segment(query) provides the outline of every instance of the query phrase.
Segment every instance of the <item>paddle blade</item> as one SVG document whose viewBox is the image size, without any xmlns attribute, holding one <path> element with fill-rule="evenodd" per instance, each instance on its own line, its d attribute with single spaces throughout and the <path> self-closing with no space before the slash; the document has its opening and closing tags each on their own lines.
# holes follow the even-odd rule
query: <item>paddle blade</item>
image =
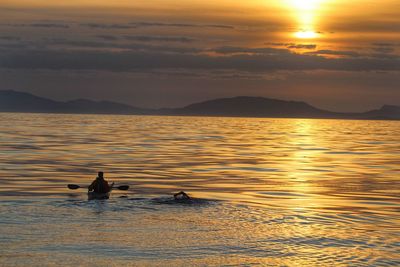
<svg viewBox="0 0 400 267">
<path fill-rule="evenodd" d="M 72 190 L 78 189 L 81 187 L 79 185 L 71 184 L 66 185 L 68 186 L 68 188 Z"/>
<path fill-rule="evenodd" d="M 124 185 L 116 187 L 118 190 L 128 190 L 129 188 L 129 186 L 127 185 Z"/>
</svg>

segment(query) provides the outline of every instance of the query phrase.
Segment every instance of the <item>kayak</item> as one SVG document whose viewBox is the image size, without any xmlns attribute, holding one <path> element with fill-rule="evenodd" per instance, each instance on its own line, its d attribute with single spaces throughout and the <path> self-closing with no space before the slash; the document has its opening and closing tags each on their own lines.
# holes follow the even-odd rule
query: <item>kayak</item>
<svg viewBox="0 0 400 267">
<path fill-rule="evenodd" d="M 88 192 L 88 198 L 89 200 L 100 199 L 98 200 L 105 199 L 109 199 L 111 193 L 111 189 L 109 192 L 103 193 L 99 193 L 92 191 Z"/>
<path fill-rule="evenodd" d="M 121 190 L 125 190 L 125 191 L 129 189 L 129 185 L 126 185 L 114 186 L 114 183 L 112 183 L 109 191 L 105 193 L 97 193 L 93 191 L 88 191 L 88 198 L 89 200 L 96 199 L 109 199 L 111 192 L 114 189 Z M 89 188 L 87 187 L 83 187 L 79 185 L 73 184 L 68 184 L 67 187 L 72 190 L 78 189 L 81 188 Z"/>
</svg>

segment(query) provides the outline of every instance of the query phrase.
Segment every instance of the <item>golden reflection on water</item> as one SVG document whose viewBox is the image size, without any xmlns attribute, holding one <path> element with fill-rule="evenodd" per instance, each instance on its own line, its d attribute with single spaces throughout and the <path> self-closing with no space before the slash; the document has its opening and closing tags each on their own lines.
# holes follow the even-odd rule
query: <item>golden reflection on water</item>
<svg viewBox="0 0 400 267">
<path fill-rule="evenodd" d="M 1 180 L 0 197 L 3 201 L 0 207 L 1 237 L 9 242 L 7 246 L 0 241 L 0 254 L 14 255 L 15 259 L 28 262 L 40 258 L 64 258 L 66 252 L 75 255 L 69 263 L 83 265 L 112 263 L 128 266 L 134 258 L 135 263 L 164 265 L 177 264 L 201 265 L 242 264 L 258 264 L 296 266 L 359 266 L 365 263 L 374 266 L 397 265 L 400 200 L 399 173 L 400 169 L 399 122 L 383 121 L 350 121 L 328 120 L 128 116 L 25 114 L 0 114 L 0 174 Z M 87 185 L 99 170 L 104 170 L 108 179 L 132 186 L 129 192 L 114 192 L 110 200 L 105 202 L 87 202 L 83 191 L 68 191 L 64 185 L 71 183 Z M 201 201 L 193 206 L 175 205 L 170 202 L 171 193 L 182 189 Z M 19 252 L 28 250 L 35 256 L 30 258 Z M 13 264 L 13 257 L 6 257 L 8 263 Z M 55 245 L 53 240 L 63 240 Z M 30 241 L 21 243 L 19 239 Z"/>
<path fill-rule="evenodd" d="M 305 204 L 323 208 L 328 203 L 328 207 L 335 207 L 336 201 L 341 204 L 347 190 L 352 194 L 374 192 L 378 190 L 390 190 L 385 185 L 395 179 L 394 173 L 399 170 L 397 166 L 399 149 L 396 142 L 398 135 L 397 122 L 338 121 L 332 120 L 209 118 L 110 116 L 50 115 L 25 115 L 30 119 L 26 119 L 18 114 L 2 115 L 1 133 L 2 139 L 0 156 L 3 167 L 0 171 L 1 177 L 6 177 L 0 190 L 9 193 L 15 192 L 36 193 L 43 190 L 49 193 L 64 192 L 64 186 L 67 182 L 88 183 L 101 168 L 110 179 L 133 183 L 136 191 L 162 193 L 171 192 L 180 188 L 192 190 L 198 194 L 231 196 L 238 193 L 236 199 L 252 195 L 253 201 L 267 205 L 279 200 L 268 193 L 264 195 L 259 192 L 282 192 L 299 196 Z M 352 204 L 351 197 L 343 202 Z M 279 206 L 286 202 L 280 198 Z"/>
</svg>

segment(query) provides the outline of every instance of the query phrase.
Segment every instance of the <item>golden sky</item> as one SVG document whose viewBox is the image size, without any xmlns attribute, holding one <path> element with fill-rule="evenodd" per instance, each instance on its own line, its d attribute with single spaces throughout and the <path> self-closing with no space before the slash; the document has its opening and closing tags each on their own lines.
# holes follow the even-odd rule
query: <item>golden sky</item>
<svg viewBox="0 0 400 267">
<path fill-rule="evenodd" d="M 67 1 L 19 0 L 2 0 L 0 4 L 0 77 L 7 89 L 25 90 L 59 99 L 78 97 L 103 98 L 120 101 L 141 106 L 175 106 L 217 97 L 240 95 L 253 95 L 306 101 L 318 106 L 334 110 L 363 110 L 385 104 L 400 104 L 399 74 L 400 68 L 400 1 L 390 0 L 373 1 L 365 0 L 325 0 L 235 1 L 229 0 L 217 1 L 203 0 L 181 1 L 177 0 L 117 1 L 72 0 Z"/>
</svg>

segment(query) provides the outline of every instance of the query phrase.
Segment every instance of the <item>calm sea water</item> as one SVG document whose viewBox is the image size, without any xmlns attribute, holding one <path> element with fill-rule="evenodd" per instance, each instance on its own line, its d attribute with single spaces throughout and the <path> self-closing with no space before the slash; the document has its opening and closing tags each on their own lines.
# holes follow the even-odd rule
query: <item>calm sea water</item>
<svg viewBox="0 0 400 267">
<path fill-rule="evenodd" d="M 184 117 L 17 114 L 0 113 L 0 266 L 138 266 L 142 265 L 165 266 L 400 266 L 400 122 L 386 121 L 364 121 Z M 100 170 L 105 172 L 106 179 L 131 186 L 129 191 L 114 191 L 110 200 L 88 201 L 84 189 L 71 191 L 66 188 L 68 182 L 87 186 Z M 183 189 L 196 198 L 192 204 L 174 203 L 170 194 Z"/>
</svg>

